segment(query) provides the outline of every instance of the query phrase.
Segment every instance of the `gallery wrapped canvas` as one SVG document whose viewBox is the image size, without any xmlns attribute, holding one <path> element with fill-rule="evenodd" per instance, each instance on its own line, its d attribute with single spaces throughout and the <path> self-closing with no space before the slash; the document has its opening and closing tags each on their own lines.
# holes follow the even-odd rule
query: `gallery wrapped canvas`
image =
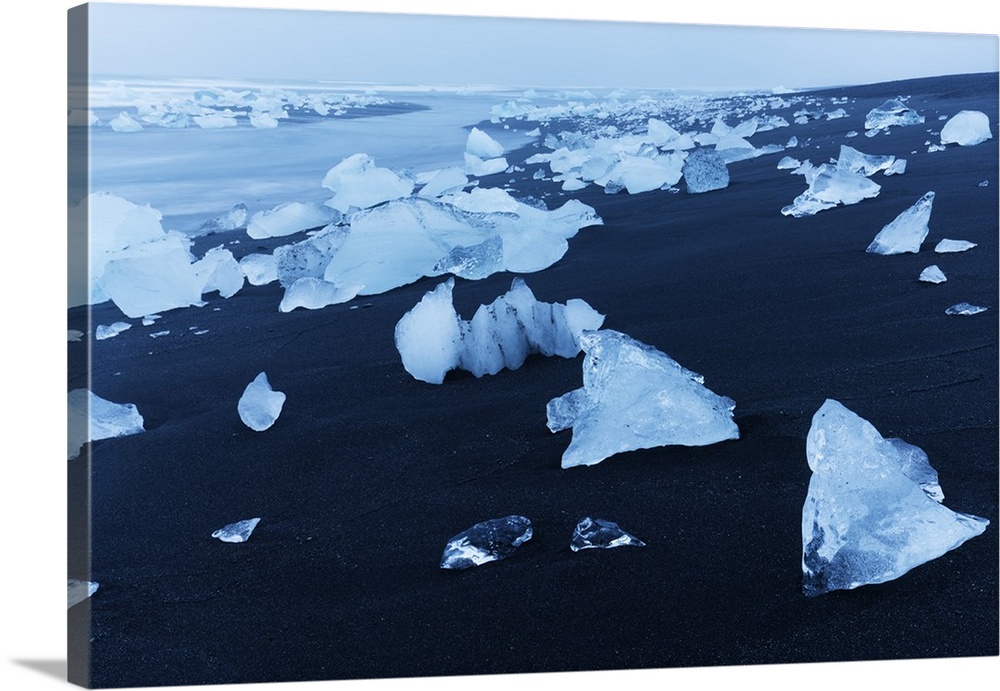
<svg viewBox="0 0 1000 691">
<path fill-rule="evenodd" d="M 998 36 L 90 3 L 70 10 L 67 128 L 69 150 L 68 469 L 68 674 L 74 684 L 101 688 L 456 676 L 997 656 Z"/>
</svg>

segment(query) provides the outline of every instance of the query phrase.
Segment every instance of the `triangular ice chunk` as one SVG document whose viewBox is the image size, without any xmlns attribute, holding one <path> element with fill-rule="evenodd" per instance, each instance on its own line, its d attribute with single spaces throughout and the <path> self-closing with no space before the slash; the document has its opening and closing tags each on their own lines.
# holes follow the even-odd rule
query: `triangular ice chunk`
<svg viewBox="0 0 1000 691">
<path fill-rule="evenodd" d="M 807 461 L 813 473 L 802 513 L 803 569 L 803 592 L 809 596 L 892 580 L 958 546 L 984 531 L 989 520 L 952 511 L 941 504 L 943 497 L 935 472 L 922 449 L 896 439 L 884 439 L 873 426 L 838 402 L 828 399 L 813 417 L 806 444 Z"/>
<path fill-rule="evenodd" d="M 579 521 L 574 531 L 570 546 L 571 550 L 575 552 L 584 549 L 609 549 L 624 546 L 633 546 L 640 547 L 645 546 L 644 542 L 620 528 L 619 524 L 604 519 L 585 517 Z"/>
<path fill-rule="evenodd" d="M 703 377 L 684 368 L 665 354 L 622 333 L 612 330 L 584 331 L 579 342 L 586 355 L 583 365 L 583 387 L 551 400 L 547 407 L 548 427 L 554 433 L 572 427 L 574 437 L 562 458 L 563 469 L 580 465 L 592 465 L 620 452 L 669 445 L 701 446 L 739 437 L 739 431 L 733 419 L 734 400 L 714 393 L 705 387 Z"/>
<path fill-rule="evenodd" d="M 531 539 L 533 533 L 530 520 L 524 516 L 512 515 L 481 522 L 451 538 L 445 547 L 440 564 L 441 569 L 459 570 L 502 559 L 512 554 L 517 547 Z"/>
<path fill-rule="evenodd" d="M 242 520 L 227 525 L 213 532 L 211 536 L 224 542 L 235 543 L 241 543 L 247 541 L 261 519 L 258 517 Z"/>
<path fill-rule="evenodd" d="M 935 193 L 931 191 L 922 196 L 915 204 L 904 211 L 878 233 L 865 252 L 874 254 L 887 255 L 906 253 L 918 253 L 921 245 L 929 232 L 928 224 L 932 209 Z"/>
</svg>

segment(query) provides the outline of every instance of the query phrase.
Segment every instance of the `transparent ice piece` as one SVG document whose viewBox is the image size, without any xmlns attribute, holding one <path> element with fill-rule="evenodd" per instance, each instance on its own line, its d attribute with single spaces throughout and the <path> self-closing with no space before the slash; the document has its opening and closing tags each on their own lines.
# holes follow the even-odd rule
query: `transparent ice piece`
<svg viewBox="0 0 1000 691">
<path fill-rule="evenodd" d="M 459 570 L 502 559 L 513 553 L 515 549 L 532 537 L 531 520 L 518 514 L 505 517 L 483 521 L 456 535 L 449 540 L 444 550 L 440 564 L 441 569 Z"/>
<path fill-rule="evenodd" d="M 879 232 L 866 250 L 870 254 L 888 255 L 906 253 L 918 253 L 921 245 L 929 232 L 929 221 L 932 210 L 935 193 L 931 191 L 922 196 L 915 204 L 902 212 Z"/>
<path fill-rule="evenodd" d="M 951 306 L 945 310 L 947 315 L 960 315 L 971 316 L 985 311 L 989 308 L 982 306 L 977 306 L 967 302 L 963 302 Z"/>
<path fill-rule="evenodd" d="M 935 247 L 935 252 L 940 253 L 950 253 L 963 252 L 977 246 L 977 244 L 969 241 L 948 239 L 942 239 Z"/>
<path fill-rule="evenodd" d="M 265 372 L 261 372 L 245 389 L 238 403 L 237 407 L 240 418 L 247 426 L 256 431 L 264 431 L 273 425 L 280 413 L 286 398 L 286 394 L 272 390 Z"/>
<path fill-rule="evenodd" d="M 644 542 L 621 529 L 617 523 L 608 520 L 585 517 L 579 521 L 574 531 L 570 546 L 571 550 L 575 552 L 584 549 L 598 548 L 605 549 L 626 546 L 645 546 Z"/>
<path fill-rule="evenodd" d="M 261 519 L 259 516 L 254 518 L 247 519 L 229 524 L 220 529 L 213 532 L 212 537 L 228 543 L 241 543 L 247 541 Z"/>
<path fill-rule="evenodd" d="M 936 265 L 932 265 L 925 268 L 921 273 L 919 277 L 919 281 L 934 283 L 941 283 L 947 280 L 946 276 L 940 268 Z"/>
<path fill-rule="evenodd" d="M 100 583 L 75 579 L 68 579 L 68 608 L 73 606 L 85 600 L 97 592 Z"/>
</svg>

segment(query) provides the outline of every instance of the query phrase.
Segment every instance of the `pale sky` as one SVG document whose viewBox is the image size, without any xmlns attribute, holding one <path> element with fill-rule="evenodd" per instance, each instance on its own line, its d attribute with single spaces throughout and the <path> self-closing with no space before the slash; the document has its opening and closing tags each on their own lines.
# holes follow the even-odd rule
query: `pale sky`
<svg viewBox="0 0 1000 691">
<path fill-rule="evenodd" d="M 335 81 L 416 84 L 742 89 L 870 83 L 910 77 L 998 70 L 997 36 L 877 30 L 797 29 L 561 19 L 532 19 L 305 10 L 278 10 L 197 6 L 91 4 L 90 49 L 92 74 L 119 74 L 126 76 Z"/>
</svg>

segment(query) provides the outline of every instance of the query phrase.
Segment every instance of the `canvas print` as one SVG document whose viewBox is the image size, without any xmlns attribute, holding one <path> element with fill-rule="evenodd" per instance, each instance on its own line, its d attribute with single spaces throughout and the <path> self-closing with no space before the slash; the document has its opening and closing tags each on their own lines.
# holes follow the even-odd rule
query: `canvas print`
<svg viewBox="0 0 1000 691">
<path fill-rule="evenodd" d="M 101 688 L 997 656 L 998 652 L 998 36 L 540 20 L 91 3 L 69 11 L 68 606 L 70 682 Z"/>
</svg>

